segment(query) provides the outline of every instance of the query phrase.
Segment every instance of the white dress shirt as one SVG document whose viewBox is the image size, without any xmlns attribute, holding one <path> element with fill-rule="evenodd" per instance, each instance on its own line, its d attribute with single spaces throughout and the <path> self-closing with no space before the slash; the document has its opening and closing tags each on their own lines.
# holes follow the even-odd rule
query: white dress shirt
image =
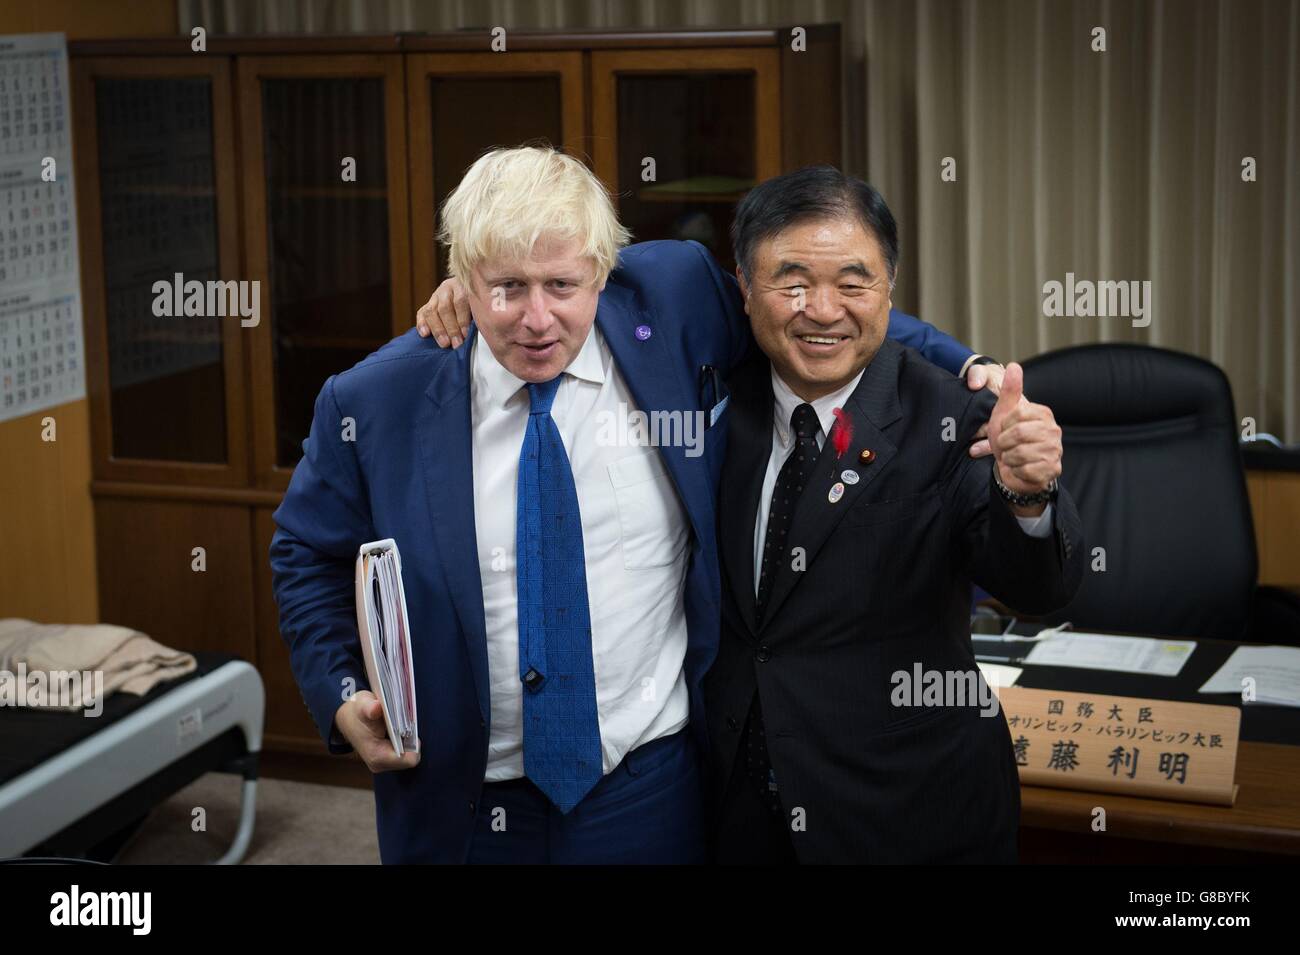
<svg viewBox="0 0 1300 955">
<path fill-rule="evenodd" d="M 689 721 L 689 704 L 683 665 L 687 644 L 684 593 L 690 523 L 657 448 L 638 445 L 638 431 L 628 419 L 637 406 L 595 325 L 563 376 L 551 410 L 572 468 L 580 511 L 592 636 L 592 650 L 604 774 L 611 772 L 634 747 L 681 730 Z M 485 612 L 491 715 L 486 782 L 523 777 L 522 684 L 518 665 L 519 643 L 515 549 L 518 461 L 531 405 L 525 383 L 500 364 L 480 335 L 471 345 L 471 403 L 474 516 Z"/>
<path fill-rule="evenodd" d="M 771 381 L 774 397 L 772 446 L 763 483 L 755 530 L 753 547 L 755 596 L 757 596 L 762 564 L 763 544 L 765 538 L 771 499 L 780 470 L 793 448 L 795 437 L 790 427 L 793 411 L 805 401 L 794 393 L 773 368 L 771 372 Z M 816 439 L 820 450 L 834 423 L 833 408 L 842 408 L 856 389 L 865 371 L 865 367 L 850 383 L 833 393 L 811 402 L 820 426 Z M 1052 503 L 1048 503 L 1043 514 L 1036 517 L 1016 517 L 1022 529 L 1030 536 L 1044 538 L 1051 534 Z"/>
</svg>

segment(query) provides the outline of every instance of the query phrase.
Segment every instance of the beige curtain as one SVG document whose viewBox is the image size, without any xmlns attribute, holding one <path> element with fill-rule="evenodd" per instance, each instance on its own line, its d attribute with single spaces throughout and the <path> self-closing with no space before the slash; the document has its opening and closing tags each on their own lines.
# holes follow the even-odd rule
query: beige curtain
<svg viewBox="0 0 1300 955">
<path fill-rule="evenodd" d="M 422 2 L 409 0 L 178 0 L 183 31 L 200 24 L 213 33 L 429 31 L 470 28 L 688 28 L 840 22 L 844 31 L 844 167 L 880 187 L 901 222 L 904 257 L 895 302 L 988 353 L 1011 360 L 1080 342 L 1127 340 L 1197 353 L 1224 367 L 1234 384 L 1238 414 L 1293 443 L 1300 437 L 1300 0 L 752 0 L 585 0 Z M 1078 279 L 1151 282 L 1150 325 L 1135 328 L 1131 318 L 1045 317 L 1043 283 L 1065 280 L 1069 272 Z M 1105 53 L 1092 50 L 1095 27 L 1105 28 Z M 940 178 L 946 156 L 955 163 L 956 182 Z M 1242 181 L 1242 162 L 1254 159 L 1255 182 Z"/>
<path fill-rule="evenodd" d="M 1137 341 L 1199 354 L 1224 367 L 1233 383 L 1238 414 L 1294 443 L 1300 436 L 1300 100 L 1300 4 L 1293 2 L 1119 2 L 880 5 L 868 17 L 869 106 L 868 167 L 887 196 L 896 196 L 914 266 L 901 298 L 932 322 L 956 330 L 979 350 L 1012 359 L 1084 341 Z M 1078 278 L 1151 281 L 1150 325 L 1139 329 L 1127 318 L 1044 317 L 1042 288 L 1049 279 L 1064 282 L 1069 272 Z M 941 182 L 941 160 L 956 158 L 958 182 Z M 1105 27 L 1107 52 L 1093 52 L 1091 30 Z M 1242 162 L 1254 158 L 1257 180 L 1244 183 Z"/>
</svg>

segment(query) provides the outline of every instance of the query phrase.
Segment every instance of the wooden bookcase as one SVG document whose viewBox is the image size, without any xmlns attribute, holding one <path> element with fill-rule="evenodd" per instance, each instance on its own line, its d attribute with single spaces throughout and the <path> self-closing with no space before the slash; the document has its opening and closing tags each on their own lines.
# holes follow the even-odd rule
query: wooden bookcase
<svg viewBox="0 0 1300 955">
<path fill-rule="evenodd" d="M 840 163 L 840 42 L 838 25 L 808 27 L 806 51 L 791 50 L 790 30 L 510 34 L 508 52 L 492 53 L 487 33 L 343 37 L 216 37 L 198 54 L 184 38 L 71 42 L 87 365 L 91 407 L 97 554 L 102 619 L 143 630 L 169 646 L 235 652 L 258 665 L 268 690 L 266 747 L 285 756 L 326 755 L 294 683 L 278 628 L 268 558 L 275 509 L 293 471 L 322 382 L 408 329 L 443 271 L 445 258 L 435 239 L 437 207 L 467 165 L 488 147 L 542 139 L 586 160 L 611 189 L 636 239 L 696 237 L 730 265 L 729 224 L 734 204 L 752 182 L 813 162 Z M 259 322 L 248 327 L 237 317 L 180 319 L 155 315 L 153 282 L 188 279 L 260 282 Z M 201 546 L 207 569 L 191 569 Z M 646 158 L 654 159 L 655 179 L 645 178 Z M 341 175 L 350 158 L 355 179 Z"/>
</svg>

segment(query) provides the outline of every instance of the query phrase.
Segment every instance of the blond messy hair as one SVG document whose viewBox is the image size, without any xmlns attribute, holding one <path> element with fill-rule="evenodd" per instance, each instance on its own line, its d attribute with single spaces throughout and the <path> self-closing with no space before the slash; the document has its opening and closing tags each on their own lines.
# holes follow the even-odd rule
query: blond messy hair
<svg viewBox="0 0 1300 955">
<path fill-rule="evenodd" d="M 607 189 L 583 163 L 548 146 L 523 146 L 512 148 L 494 148 L 475 161 L 443 203 L 438 238 L 449 247 L 450 274 L 470 286 L 474 267 L 492 257 L 518 262 L 527 259 L 540 238 L 582 241 L 582 256 L 591 258 L 596 265 L 595 285 L 601 285 L 616 265 L 619 250 L 630 241 L 631 233 L 619 223 Z"/>
</svg>

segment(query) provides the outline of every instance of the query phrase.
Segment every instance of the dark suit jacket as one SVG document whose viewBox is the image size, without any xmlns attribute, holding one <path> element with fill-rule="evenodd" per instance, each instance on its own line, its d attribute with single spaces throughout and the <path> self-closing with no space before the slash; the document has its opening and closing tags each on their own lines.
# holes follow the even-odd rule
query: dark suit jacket
<svg viewBox="0 0 1300 955">
<path fill-rule="evenodd" d="M 1063 488 L 1054 508 L 1053 534 L 1041 540 L 1026 535 L 992 485 L 992 458 L 971 459 L 967 451 L 973 434 L 988 417 L 995 399 L 930 364 L 913 350 L 886 338 L 847 404 L 854 426 L 852 446 L 837 460 L 832 441 L 825 441 L 814 478 L 797 503 L 787 544 L 805 549 L 806 570 L 782 563 L 762 622 L 755 620 L 753 556 L 755 518 L 772 439 L 773 403 L 768 360 L 759 353 L 733 375 L 731 433 L 722 475 L 719 543 L 725 578 L 720 653 L 704 684 L 711 750 L 709 785 L 715 813 L 735 765 L 745 717 L 756 688 L 760 693 L 770 755 L 787 815 L 800 808 L 804 829 L 791 835 L 802 862 L 1015 861 L 1019 810 L 1018 778 L 1005 716 L 981 716 L 978 705 L 900 708 L 890 703 L 897 671 L 975 672 L 969 625 L 972 581 L 1022 612 L 1044 613 L 1068 603 L 1083 577 L 1085 549 L 1077 510 Z M 848 467 L 861 475 L 834 504 L 827 494 Z M 875 452 L 870 464 L 859 461 L 864 448 Z"/>
</svg>

